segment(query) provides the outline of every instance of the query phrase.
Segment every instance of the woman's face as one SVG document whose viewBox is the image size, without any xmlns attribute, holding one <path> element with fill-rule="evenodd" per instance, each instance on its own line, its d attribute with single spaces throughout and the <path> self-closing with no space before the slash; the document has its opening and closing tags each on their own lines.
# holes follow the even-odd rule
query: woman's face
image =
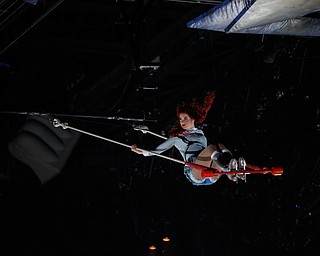
<svg viewBox="0 0 320 256">
<path fill-rule="evenodd" d="M 191 118 L 188 114 L 184 113 L 180 113 L 179 116 L 179 120 L 180 124 L 183 129 L 187 129 L 194 128 L 194 124 L 195 120 Z"/>
</svg>

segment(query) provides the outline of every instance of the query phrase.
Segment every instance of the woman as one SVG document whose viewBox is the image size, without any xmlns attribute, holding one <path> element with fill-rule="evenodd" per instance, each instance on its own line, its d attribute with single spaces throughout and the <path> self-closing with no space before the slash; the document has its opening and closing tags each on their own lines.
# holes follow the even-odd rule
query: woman
<svg viewBox="0 0 320 256">
<path fill-rule="evenodd" d="M 227 172 L 231 169 L 233 170 L 238 169 L 238 162 L 236 159 L 232 159 L 232 155 L 229 150 L 225 148 L 223 144 L 213 145 L 212 144 L 208 147 L 206 138 L 202 130 L 196 127 L 196 125 L 201 124 L 205 119 L 215 97 L 215 91 L 209 91 L 205 97 L 203 103 L 198 103 L 195 98 L 190 102 L 183 101 L 176 106 L 176 113 L 178 120 L 172 127 L 169 132 L 169 138 L 155 149 L 148 152 L 137 148 L 136 144 L 131 146 L 131 150 L 136 153 L 146 156 L 151 156 L 151 152 L 159 154 L 173 147 L 177 148 L 185 162 L 202 164 L 203 159 L 206 166 L 222 172 Z M 186 165 L 184 167 L 184 174 L 191 183 L 195 185 L 210 185 L 216 182 L 221 177 L 210 174 L 205 177 L 201 171 Z M 235 181 L 243 176 L 232 175 L 228 175 L 229 179 Z M 244 160 L 241 158 L 241 165 L 245 164 Z M 210 157 L 205 157 L 206 154 Z"/>
</svg>

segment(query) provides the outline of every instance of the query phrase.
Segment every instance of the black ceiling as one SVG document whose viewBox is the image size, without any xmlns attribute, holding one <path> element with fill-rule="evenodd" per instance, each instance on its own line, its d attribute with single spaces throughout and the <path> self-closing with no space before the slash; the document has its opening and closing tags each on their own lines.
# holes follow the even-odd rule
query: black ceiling
<svg viewBox="0 0 320 256">
<path fill-rule="evenodd" d="M 95 0 L 71 1 L 40 1 L 34 5 L 21 1 L 2 1 L 0 21 L 0 81 L 1 153 L 1 220 L 4 238 L 1 242 L 2 247 L 13 255 L 28 255 L 37 251 L 49 256 L 64 252 L 71 255 L 147 255 L 147 246 L 152 236 L 159 245 L 161 236 L 166 233 L 173 237 L 172 254 L 164 247 L 161 255 L 265 255 L 290 253 L 298 251 L 311 253 L 319 236 L 320 185 L 318 144 L 320 132 L 319 111 L 319 39 L 282 36 L 234 34 L 188 29 L 186 23 L 212 7 L 219 1 L 144 1 L 99 1 Z M 131 145 L 135 143 L 143 147 L 151 147 L 161 142 L 160 138 L 134 130 L 132 125 L 147 125 L 152 132 L 165 134 L 169 126 L 175 121 L 174 108 L 179 100 L 200 97 L 209 89 L 216 89 L 217 95 L 203 128 L 210 142 L 222 141 L 238 156 L 243 156 L 249 161 L 262 166 L 282 166 L 285 172 L 280 178 L 269 175 L 248 175 L 247 182 L 236 184 L 222 177 L 217 184 L 207 187 L 193 187 L 183 176 L 181 165 L 162 159 L 146 158 L 133 154 L 126 148 L 83 134 L 62 172 L 45 185 L 40 185 L 32 169 L 19 161 L 8 152 L 7 145 L 13 139 L 28 116 L 48 113 L 75 127 Z M 177 158 L 176 151 L 170 154 Z"/>
</svg>

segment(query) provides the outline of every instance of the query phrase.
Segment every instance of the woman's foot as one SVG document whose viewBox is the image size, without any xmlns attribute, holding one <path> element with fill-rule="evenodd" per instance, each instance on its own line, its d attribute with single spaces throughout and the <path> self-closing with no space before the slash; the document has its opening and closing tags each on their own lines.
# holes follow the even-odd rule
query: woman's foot
<svg viewBox="0 0 320 256">
<path fill-rule="evenodd" d="M 234 158 L 230 160 L 228 167 L 229 171 L 234 171 L 238 170 L 238 161 Z M 228 178 L 233 181 L 236 182 L 238 179 L 236 174 L 227 174 Z"/>
<path fill-rule="evenodd" d="M 246 168 L 246 162 L 244 158 L 242 157 L 241 156 L 238 160 L 234 158 L 229 162 L 229 171 L 244 171 Z M 235 182 L 239 180 L 237 179 L 246 180 L 246 174 L 242 174 L 243 173 L 239 174 L 231 174 L 227 175 L 229 179 Z"/>
<path fill-rule="evenodd" d="M 238 170 L 240 171 L 244 171 L 246 168 L 246 162 L 244 158 L 242 157 L 241 156 L 238 160 Z M 238 178 L 242 180 L 246 180 L 246 174 L 237 174 L 237 178 Z"/>
</svg>

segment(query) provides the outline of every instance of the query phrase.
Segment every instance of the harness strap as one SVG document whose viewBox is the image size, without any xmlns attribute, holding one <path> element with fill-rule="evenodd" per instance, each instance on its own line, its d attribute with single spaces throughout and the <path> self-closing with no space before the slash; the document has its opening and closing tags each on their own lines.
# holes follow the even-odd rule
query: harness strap
<svg viewBox="0 0 320 256">
<path fill-rule="evenodd" d="M 183 136 L 176 136 L 179 138 L 185 143 L 187 144 L 187 148 L 186 149 L 184 158 L 187 159 L 186 155 L 188 154 L 186 153 L 190 154 L 194 154 L 198 155 L 205 147 L 202 147 L 202 149 L 197 151 L 188 151 L 188 149 L 192 144 L 196 143 L 201 144 L 197 141 L 191 141 L 186 138 Z"/>
</svg>

